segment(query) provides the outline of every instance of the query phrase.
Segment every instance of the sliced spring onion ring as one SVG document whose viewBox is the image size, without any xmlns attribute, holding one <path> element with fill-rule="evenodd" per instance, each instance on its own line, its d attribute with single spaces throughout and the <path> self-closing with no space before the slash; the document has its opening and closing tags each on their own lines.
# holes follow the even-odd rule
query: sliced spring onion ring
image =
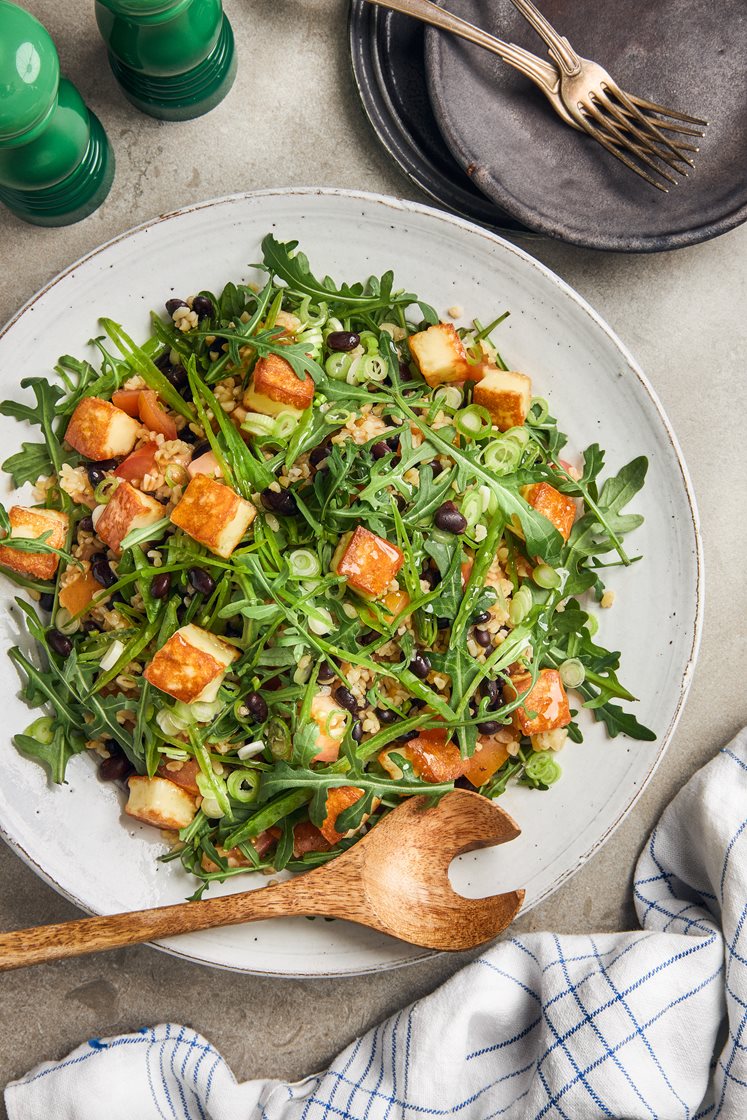
<svg viewBox="0 0 747 1120">
<path fill-rule="evenodd" d="M 257 770 L 235 769 L 226 780 L 226 786 L 229 797 L 244 804 L 255 800 L 258 793 L 260 775 Z"/>
<path fill-rule="evenodd" d="M 519 625 L 530 611 L 532 606 L 533 601 L 530 588 L 524 583 L 514 594 L 509 605 L 509 620 L 513 626 Z"/>
<path fill-rule="evenodd" d="M 540 564 L 533 570 L 532 577 L 536 584 L 544 589 L 554 589 L 560 586 L 562 578 L 559 572 L 555 569 L 546 564 Z"/>
<path fill-rule="evenodd" d="M 291 575 L 295 578 L 300 579 L 311 579 L 319 575 L 321 571 L 321 564 L 317 555 L 309 549 L 297 549 L 290 554 L 288 558 L 288 563 Z"/>
<path fill-rule="evenodd" d="M 455 410 L 460 408 L 463 402 L 463 391 L 454 385 L 441 386 L 434 394 L 434 398 L 442 402 L 442 406 L 450 410 Z"/>
<path fill-rule="evenodd" d="M 586 673 L 585 667 L 579 659 L 575 658 L 570 658 L 562 663 L 559 668 L 559 672 L 564 685 L 569 688 L 577 688 L 584 682 Z"/>
<path fill-rule="evenodd" d="M 455 425 L 460 434 L 472 439 L 480 438 L 492 430 L 492 420 L 488 411 L 484 407 L 473 404 L 455 414 L 454 419 Z"/>
</svg>

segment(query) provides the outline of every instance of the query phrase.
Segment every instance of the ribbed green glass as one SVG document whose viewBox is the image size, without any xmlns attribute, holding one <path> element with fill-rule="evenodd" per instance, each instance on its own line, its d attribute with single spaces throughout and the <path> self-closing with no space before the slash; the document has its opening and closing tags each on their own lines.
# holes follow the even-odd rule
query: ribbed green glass
<svg viewBox="0 0 747 1120">
<path fill-rule="evenodd" d="M 230 24 L 223 12 L 221 0 L 129 0 L 96 0 L 96 18 L 103 38 L 108 48 L 111 68 L 126 97 L 140 110 L 161 119 L 184 120 L 199 116 L 209 111 L 225 97 L 235 78 L 236 64 L 233 34 Z"/>
<path fill-rule="evenodd" d="M 0 0 L 0 202 L 29 223 L 52 226 L 71 224 L 90 214 L 104 200 L 113 179 L 114 160 L 104 131 L 96 117 L 90 113 L 75 87 L 67 79 L 60 80 L 58 56 L 50 35 L 40 23 L 16 4 Z"/>
</svg>

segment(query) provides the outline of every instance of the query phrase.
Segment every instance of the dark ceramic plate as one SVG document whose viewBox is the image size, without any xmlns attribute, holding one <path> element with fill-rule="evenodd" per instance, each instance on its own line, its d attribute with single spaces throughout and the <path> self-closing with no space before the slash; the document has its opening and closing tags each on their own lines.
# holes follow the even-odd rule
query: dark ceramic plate
<svg viewBox="0 0 747 1120">
<path fill-rule="evenodd" d="M 677 248 L 712 238 L 747 219 L 747 84 L 743 78 L 747 51 L 747 4 L 742 0 L 619 0 L 602 4 L 542 0 L 541 9 L 582 55 L 598 60 L 629 91 L 710 120 L 693 173 L 666 195 L 645 183 L 589 138 L 564 126 L 542 94 L 526 79 L 487 51 L 430 28 L 426 33 L 426 68 L 433 107 L 442 133 L 461 167 L 471 169 L 474 182 L 486 195 L 532 229 L 580 245 L 601 249 L 646 252 Z M 544 44 L 508 0 L 447 0 L 448 9 L 494 34 L 544 56 Z"/>
<path fill-rule="evenodd" d="M 500 232 L 524 232 L 524 227 L 478 191 L 453 157 L 441 135 L 430 104 L 424 72 L 424 25 L 408 17 L 376 7 L 362 0 L 353 0 L 350 11 L 349 34 L 354 77 L 364 109 L 381 143 L 410 179 L 444 207 L 492 230 Z"/>
</svg>

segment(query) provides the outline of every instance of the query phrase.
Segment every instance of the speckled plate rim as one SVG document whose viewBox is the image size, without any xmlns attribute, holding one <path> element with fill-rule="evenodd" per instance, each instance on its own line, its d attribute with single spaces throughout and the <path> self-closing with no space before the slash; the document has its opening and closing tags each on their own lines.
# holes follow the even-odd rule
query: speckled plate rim
<svg viewBox="0 0 747 1120">
<path fill-rule="evenodd" d="M 484 184 L 489 185 L 491 200 L 535 233 L 584 248 L 602 251 L 642 254 L 664 252 L 703 243 L 730 231 L 747 221 L 747 199 L 712 221 L 682 229 L 673 229 L 657 234 L 636 234 L 633 238 L 600 233 L 595 235 L 584 229 L 547 220 L 503 184 L 499 173 L 484 171 L 475 177 L 482 190 Z M 448 99 L 444 96 L 441 81 L 443 54 L 448 37 L 428 26 L 425 41 L 426 79 L 434 112 L 445 141 L 458 163 L 464 167 L 481 165 L 480 154 L 468 147 L 448 110 Z"/>
<path fill-rule="evenodd" d="M 704 601 L 704 561 L 698 509 L 693 486 L 678 439 L 653 387 L 633 356 L 611 328 L 583 297 L 553 271 L 519 247 L 479 225 L 430 206 L 386 195 L 343 188 L 317 187 L 288 187 L 235 193 L 192 204 L 141 223 L 119 234 L 86 253 L 47 282 L 0 328 L 0 339 L 4 338 L 21 319 L 32 311 L 37 301 L 81 266 L 140 232 L 157 227 L 169 220 L 244 200 L 293 196 L 306 199 L 312 205 L 315 197 L 347 199 L 380 206 L 400 216 L 415 213 L 474 234 L 520 259 L 573 301 L 619 352 L 628 371 L 643 389 L 663 428 L 675 456 L 690 515 L 694 546 L 696 599 L 691 642 L 675 708 L 667 728 L 659 737 L 650 765 L 624 808 L 578 859 L 537 896 L 522 914 L 545 901 L 576 873 L 608 840 L 631 811 L 648 785 L 666 752 L 683 711 L 691 685 L 702 636 Z M 223 964 L 203 958 L 198 953 L 181 951 L 174 942 L 153 941 L 150 946 L 189 962 L 241 973 L 287 979 L 325 979 L 371 974 L 421 962 L 442 955 L 436 951 L 426 950 L 401 959 L 351 969 L 311 972 L 275 972 L 269 969 Z M 73 891 L 63 888 L 24 848 L 6 829 L 0 820 L 0 836 L 43 881 L 86 913 L 97 913 Z"/>
<path fill-rule="evenodd" d="M 507 212 L 501 213 L 500 207 L 475 187 L 474 193 L 443 175 L 419 149 L 403 127 L 382 79 L 382 59 L 376 43 L 379 27 L 378 21 L 386 15 L 386 10 L 358 0 L 352 0 L 348 15 L 348 36 L 352 74 L 362 109 L 379 142 L 399 169 L 414 185 L 427 194 L 441 207 L 502 236 L 519 236 L 532 239 L 543 235 L 524 226 Z"/>
</svg>

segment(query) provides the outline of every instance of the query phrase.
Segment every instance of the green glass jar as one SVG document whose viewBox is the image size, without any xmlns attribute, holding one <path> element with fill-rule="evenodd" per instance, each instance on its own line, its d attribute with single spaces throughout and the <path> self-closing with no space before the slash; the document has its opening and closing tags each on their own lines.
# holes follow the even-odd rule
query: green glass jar
<svg viewBox="0 0 747 1120">
<path fill-rule="evenodd" d="M 236 73 L 236 59 L 231 25 L 223 12 L 221 0 L 96 0 L 97 25 L 108 48 L 111 68 L 126 97 L 140 110 L 161 119 L 186 120 L 205 114 L 221 101 L 231 88 Z"/>
<path fill-rule="evenodd" d="M 96 210 L 106 196 L 113 180 L 114 160 L 106 135 L 97 118 L 90 113 L 73 83 L 60 78 L 58 54 L 46 29 L 26 11 L 7 0 L 0 0 L 0 201 L 25 221 L 44 226 L 59 226 L 74 223 Z"/>
</svg>

